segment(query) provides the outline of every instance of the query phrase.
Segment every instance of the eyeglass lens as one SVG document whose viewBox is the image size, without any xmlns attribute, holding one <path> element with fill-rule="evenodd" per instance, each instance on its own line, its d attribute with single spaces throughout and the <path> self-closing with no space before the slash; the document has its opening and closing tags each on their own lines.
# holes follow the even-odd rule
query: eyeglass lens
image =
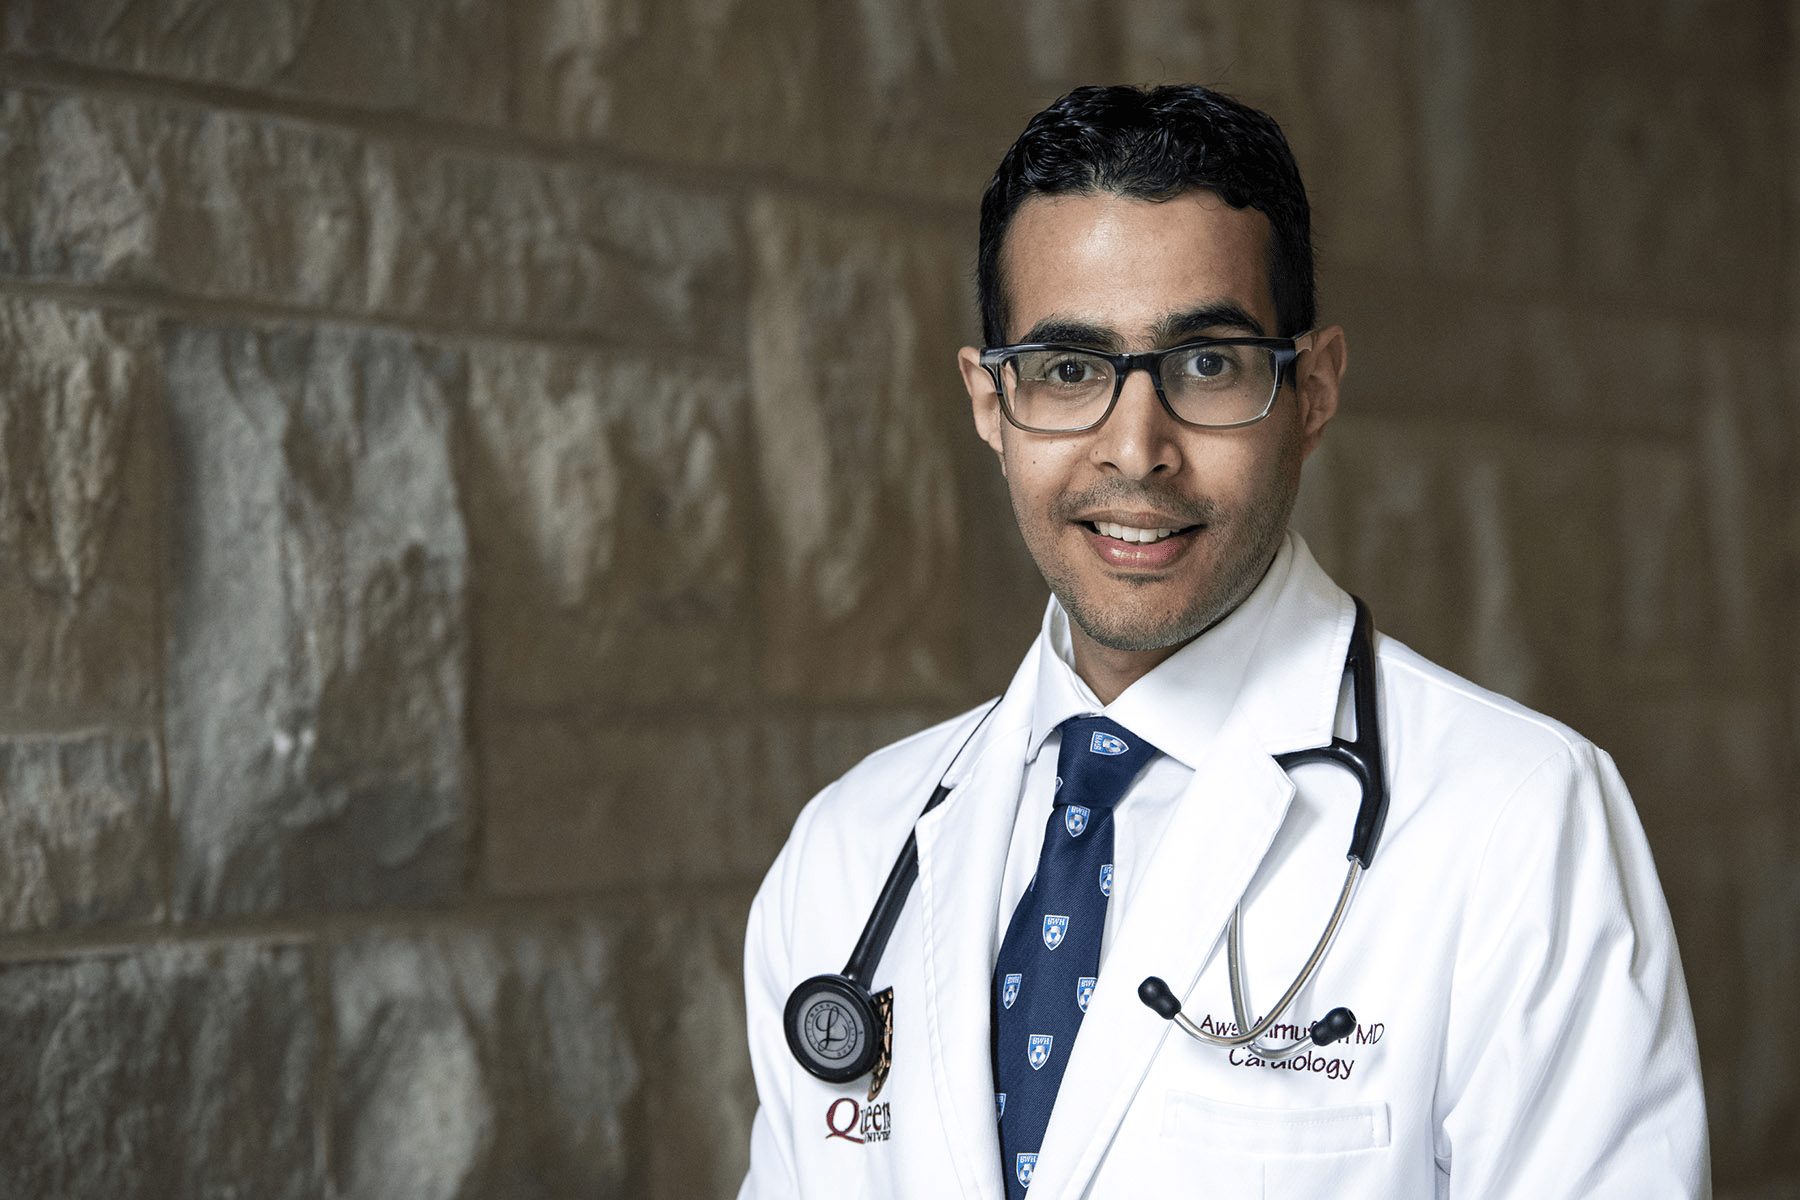
<svg viewBox="0 0 1800 1200">
<path fill-rule="evenodd" d="M 1265 411 L 1274 394 L 1277 380 L 1276 355 L 1265 347 L 1203 343 L 1179 348 L 1162 359 L 1159 372 L 1162 391 L 1175 414 L 1185 421 L 1198 425 L 1231 425 L 1256 419 Z M 1117 384 L 1114 364 L 1103 356 L 1067 349 L 1027 350 L 1006 358 L 1002 371 L 1005 395 L 1015 418 L 1023 425 L 1048 431 L 1080 429 L 1102 419 L 1113 399 Z"/>
</svg>

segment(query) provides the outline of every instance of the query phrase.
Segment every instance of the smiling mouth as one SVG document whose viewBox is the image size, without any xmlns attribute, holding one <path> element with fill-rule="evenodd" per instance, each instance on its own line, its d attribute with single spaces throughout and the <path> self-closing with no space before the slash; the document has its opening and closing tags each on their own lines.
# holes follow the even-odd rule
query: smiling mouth
<svg viewBox="0 0 1800 1200">
<path fill-rule="evenodd" d="M 1133 544 L 1150 544 L 1161 541 L 1195 527 L 1189 526 L 1176 528 L 1172 527 L 1140 528 L 1102 521 L 1091 521 L 1086 523 L 1089 528 L 1100 535 Z"/>
</svg>

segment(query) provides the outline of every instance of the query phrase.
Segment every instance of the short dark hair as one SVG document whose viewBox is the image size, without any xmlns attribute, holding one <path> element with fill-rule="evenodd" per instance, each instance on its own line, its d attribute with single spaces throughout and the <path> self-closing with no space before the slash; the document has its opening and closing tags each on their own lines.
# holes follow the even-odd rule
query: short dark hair
<svg viewBox="0 0 1800 1200">
<path fill-rule="evenodd" d="M 1192 189 L 1211 190 L 1232 207 L 1260 210 L 1272 225 L 1267 267 L 1278 327 L 1275 336 L 1292 337 L 1311 329 L 1316 314 L 1309 204 L 1290 147 L 1278 124 L 1266 114 L 1197 84 L 1143 89 L 1127 86 L 1088 86 L 1075 89 L 1033 117 L 1001 162 L 982 199 L 977 270 L 978 295 L 986 345 L 1004 344 L 1008 313 L 1000 277 L 1001 249 L 1009 225 L 1026 198 L 1039 194 L 1098 193 L 1162 201 Z"/>
</svg>

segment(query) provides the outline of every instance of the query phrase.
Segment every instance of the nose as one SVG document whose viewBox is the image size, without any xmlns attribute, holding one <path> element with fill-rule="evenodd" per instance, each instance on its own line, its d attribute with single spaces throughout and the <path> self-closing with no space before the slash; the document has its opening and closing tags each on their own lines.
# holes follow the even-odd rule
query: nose
<svg viewBox="0 0 1800 1200">
<path fill-rule="evenodd" d="M 1106 421 L 1096 430 L 1092 453 L 1097 463 L 1113 468 L 1126 478 L 1135 479 L 1174 474 L 1180 467 L 1179 425 L 1163 405 L 1148 371 L 1140 368 L 1126 376 L 1118 399 Z"/>
</svg>

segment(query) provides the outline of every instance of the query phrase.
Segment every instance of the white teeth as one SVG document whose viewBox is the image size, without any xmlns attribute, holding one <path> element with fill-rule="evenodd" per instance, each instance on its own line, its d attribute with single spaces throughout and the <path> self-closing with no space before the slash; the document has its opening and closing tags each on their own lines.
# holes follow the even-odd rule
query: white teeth
<svg viewBox="0 0 1800 1200">
<path fill-rule="evenodd" d="M 1168 537 L 1175 531 L 1169 528 L 1144 529 L 1120 525 L 1108 522 L 1097 521 L 1093 523 L 1096 530 L 1104 536 L 1135 543 L 1151 543 Z"/>
</svg>

